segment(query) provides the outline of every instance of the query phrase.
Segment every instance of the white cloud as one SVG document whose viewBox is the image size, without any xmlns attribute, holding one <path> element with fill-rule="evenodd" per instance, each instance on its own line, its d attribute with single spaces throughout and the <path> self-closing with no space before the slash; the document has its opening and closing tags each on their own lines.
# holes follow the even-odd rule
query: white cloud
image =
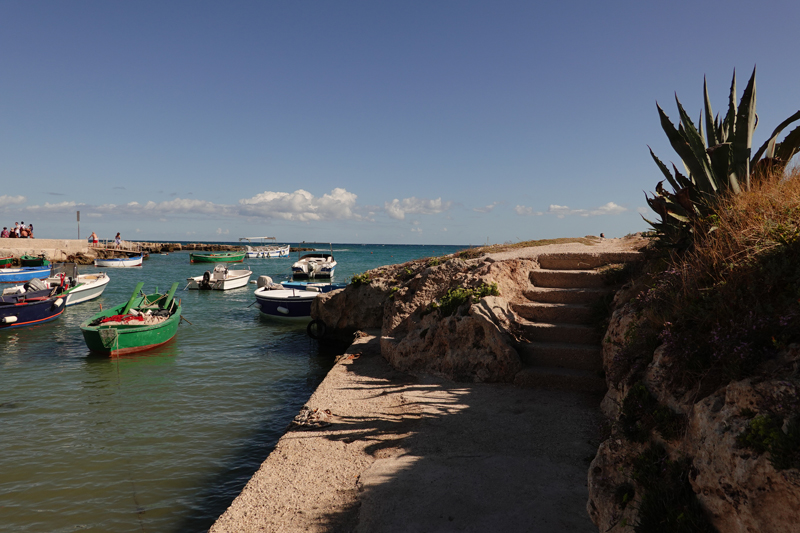
<svg viewBox="0 0 800 533">
<path fill-rule="evenodd" d="M 609 202 L 604 205 L 589 212 L 589 216 L 616 215 L 628 211 L 628 209 L 613 202 Z"/>
<path fill-rule="evenodd" d="M 390 202 L 385 202 L 384 209 L 390 217 L 399 220 L 404 219 L 406 214 L 436 214 L 448 210 L 453 202 L 442 202 L 441 197 L 434 200 L 424 199 L 419 199 L 415 197 L 411 197 L 402 200 L 394 199 Z"/>
<path fill-rule="evenodd" d="M 411 230 L 413 232 L 422 233 L 422 228 L 418 227 L 412 227 Z"/>
<path fill-rule="evenodd" d="M 473 211 L 477 212 L 486 213 L 491 212 L 494 208 L 495 207 L 501 203 L 496 201 L 491 204 L 484 207 L 477 208 L 473 208 Z"/>
<path fill-rule="evenodd" d="M 517 205 L 514 209 L 517 215 L 524 216 L 536 216 L 544 214 L 538 211 L 534 211 L 533 207 L 529 207 L 521 205 Z"/>
<path fill-rule="evenodd" d="M 628 211 L 628 209 L 613 202 L 608 202 L 607 204 L 590 210 L 584 209 L 571 209 L 567 206 L 562 206 L 554 204 L 550 205 L 547 213 L 562 218 L 573 215 L 585 217 L 609 215 L 616 215 Z"/>
<path fill-rule="evenodd" d="M 16 205 L 26 202 L 26 197 L 21 195 L 17 196 L 0 195 L 0 207 L 7 205 Z"/>
<path fill-rule="evenodd" d="M 358 219 L 362 218 L 353 211 L 356 205 L 357 195 L 349 192 L 342 188 L 336 188 L 321 197 L 316 197 L 309 192 L 301 189 L 291 193 L 266 191 L 251 198 L 239 200 L 239 211 L 242 215 L 303 221 Z"/>
<path fill-rule="evenodd" d="M 217 228 L 216 233 L 218 235 L 226 235 L 230 233 L 230 229 L 222 230 L 222 228 Z"/>
<path fill-rule="evenodd" d="M 76 207 L 80 207 L 87 204 L 77 203 L 73 201 L 65 201 L 60 203 L 52 204 L 47 202 L 42 206 L 39 205 L 29 206 L 25 208 L 28 211 L 38 212 L 45 211 L 63 212 L 68 211 L 72 211 Z"/>
</svg>

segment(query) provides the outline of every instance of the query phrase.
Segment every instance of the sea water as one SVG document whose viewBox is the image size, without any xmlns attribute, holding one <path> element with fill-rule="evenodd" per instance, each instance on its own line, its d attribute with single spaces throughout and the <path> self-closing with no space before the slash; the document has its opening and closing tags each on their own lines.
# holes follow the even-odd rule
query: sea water
<svg viewBox="0 0 800 533">
<path fill-rule="evenodd" d="M 101 298 L 68 308 L 59 319 L 39 326 L 0 331 L 0 531 L 51 532 L 95 531 L 196 532 L 207 530 L 232 501 L 273 448 L 287 426 L 329 370 L 340 347 L 321 344 L 307 337 L 304 325 L 286 324 L 261 315 L 254 304 L 254 285 L 229 291 L 182 291 L 188 276 L 199 276 L 213 264 L 190 264 L 188 252 L 176 252 L 166 255 L 154 254 L 139 268 L 104 269 L 112 279 Z M 138 281 L 145 281 L 145 292 L 165 291 L 177 280 L 185 320 L 173 341 L 149 351 L 116 359 L 89 354 L 78 325 L 101 309 L 126 302 Z M 453 253 L 465 246 L 332 245 L 338 264 L 334 281 L 347 281 L 354 275 L 378 266 Z M 290 268 L 298 253 L 288 258 L 250 259 L 244 262 L 253 272 L 252 281 L 264 274 L 279 282 L 290 278 Z M 92 267 L 81 267 L 82 274 L 97 270 Z"/>
</svg>

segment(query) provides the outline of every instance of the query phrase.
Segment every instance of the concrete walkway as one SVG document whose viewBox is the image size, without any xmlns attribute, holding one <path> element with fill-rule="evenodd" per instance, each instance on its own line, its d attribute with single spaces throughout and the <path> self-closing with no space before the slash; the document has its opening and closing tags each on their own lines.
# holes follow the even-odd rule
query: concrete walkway
<svg viewBox="0 0 800 533">
<path fill-rule="evenodd" d="M 380 355 L 377 337 L 366 337 L 357 340 L 331 371 L 307 404 L 329 425 L 321 428 L 302 426 L 287 432 L 236 500 L 211 528 L 212 533 L 269 531 L 292 532 L 486 532 L 596 532 L 585 510 L 588 496 L 586 486 L 588 465 L 595 452 L 599 397 L 588 393 L 529 389 L 505 385 L 455 383 L 429 376 L 415 377 L 393 370 Z"/>
</svg>

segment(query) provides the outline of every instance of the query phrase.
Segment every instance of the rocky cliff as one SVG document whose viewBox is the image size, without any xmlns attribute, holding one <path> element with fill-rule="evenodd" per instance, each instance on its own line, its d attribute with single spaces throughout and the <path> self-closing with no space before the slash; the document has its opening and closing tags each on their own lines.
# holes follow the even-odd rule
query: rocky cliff
<svg viewBox="0 0 800 533">
<path fill-rule="evenodd" d="M 646 333 L 648 307 L 635 298 L 642 293 L 632 286 L 618 294 L 614 313 L 603 344 L 603 360 L 608 390 L 601 407 L 610 420 L 608 437 L 601 445 L 590 468 L 588 512 L 600 531 L 669 531 L 784 532 L 797 531 L 800 520 L 800 434 L 795 413 L 800 412 L 799 345 L 788 345 L 756 367 L 747 378 L 728 382 L 714 375 L 684 383 L 675 378 L 687 369 L 666 346 L 663 332 L 659 338 Z"/>
</svg>

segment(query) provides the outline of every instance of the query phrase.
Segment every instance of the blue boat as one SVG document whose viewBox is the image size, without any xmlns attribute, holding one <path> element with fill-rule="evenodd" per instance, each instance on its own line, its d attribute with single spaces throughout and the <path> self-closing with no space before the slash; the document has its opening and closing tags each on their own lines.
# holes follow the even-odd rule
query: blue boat
<svg viewBox="0 0 800 533">
<path fill-rule="evenodd" d="M 0 283 L 8 283 L 21 284 L 29 281 L 33 279 L 41 279 L 43 280 L 49 277 L 50 271 L 50 265 L 46 266 L 13 268 L 0 270 Z"/>
<path fill-rule="evenodd" d="M 40 290 L 30 290 L 0 296 L 0 330 L 34 325 L 54 320 L 62 314 L 66 306 L 62 286 Z"/>
<path fill-rule="evenodd" d="M 321 293 L 317 291 L 308 291 L 293 289 L 270 289 L 267 287 L 263 287 L 256 290 L 254 294 L 261 312 L 265 315 L 276 318 L 300 320 L 310 320 L 311 306 L 313 299 L 317 297 Z"/>
</svg>

